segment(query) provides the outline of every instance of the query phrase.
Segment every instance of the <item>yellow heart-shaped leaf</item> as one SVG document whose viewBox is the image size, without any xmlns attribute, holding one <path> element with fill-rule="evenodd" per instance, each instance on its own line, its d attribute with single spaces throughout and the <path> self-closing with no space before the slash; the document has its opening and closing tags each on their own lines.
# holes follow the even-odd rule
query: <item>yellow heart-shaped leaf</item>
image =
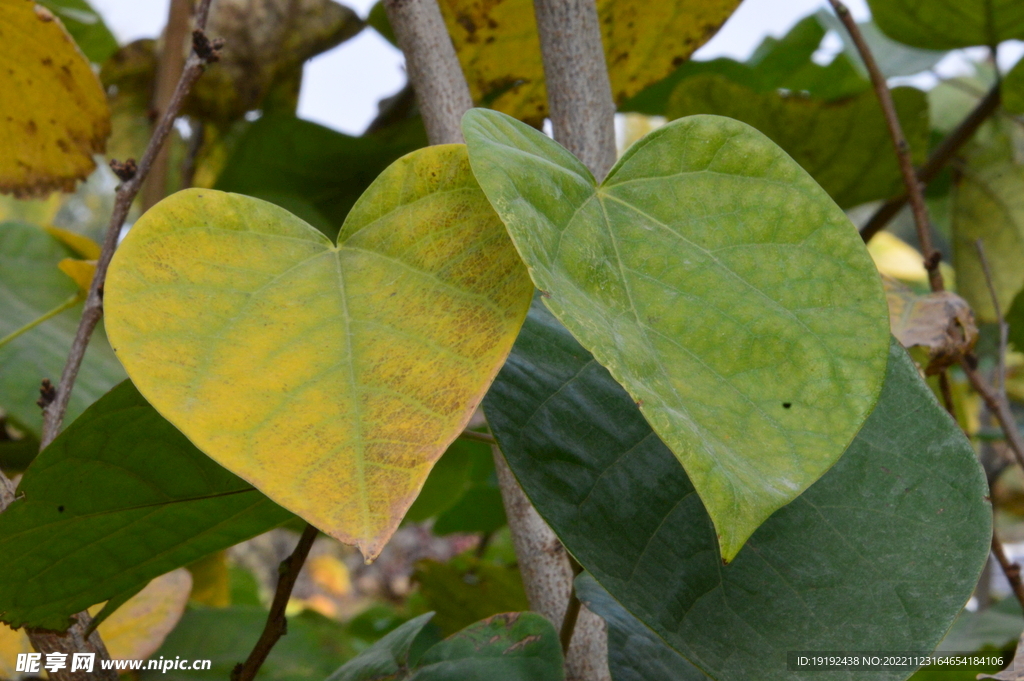
<svg viewBox="0 0 1024 681">
<path fill-rule="evenodd" d="M 181 191 L 158 204 L 137 222 L 114 257 L 104 291 L 108 336 L 134 383 L 151 404 L 207 454 L 276 501 L 343 542 L 356 544 L 369 559 L 377 555 L 416 496 L 433 464 L 468 422 L 510 349 L 531 301 L 532 284 L 503 226 L 476 183 L 462 144 L 423 148 L 396 161 L 367 190 L 350 212 L 335 246 L 318 231 L 281 208 L 250 197 L 200 189 Z"/>
<path fill-rule="evenodd" d="M 20 198 L 43 196 L 54 190 L 74 191 L 75 181 L 86 178 L 95 167 L 93 155 L 103 152 L 110 129 L 110 115 L 104 91 L 89 63 L 58 19 L 48 10 L 29 0 L 0 0 L 0 89 L 3 114 L 0 120 L 0 192 L 11 193 Z"/>
</svg>

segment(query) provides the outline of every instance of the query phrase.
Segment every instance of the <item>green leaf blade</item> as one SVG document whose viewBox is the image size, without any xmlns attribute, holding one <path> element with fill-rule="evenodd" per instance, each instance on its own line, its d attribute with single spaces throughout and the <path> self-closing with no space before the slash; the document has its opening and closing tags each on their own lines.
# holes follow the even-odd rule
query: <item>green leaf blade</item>
<svg viewBox="0 0 1024 681">
<path fill-rule="evenodd" d="M 0 338 L 5 336 L 33 321 L 75 295 L 78 289 L 74 282 L 56 267 L 62 259 L 76 256 L 70 249 L 36 226 L 18 222 L 2 222 L 0 229 Z M 0 406 L 21 428 L 38 437 L 42 424 L 41 411 L 36 403 L 41 381 L 45 378 L 57 384 L 77 329 L 81 306 L 74 306 L 0 347 Z M 111 350 L 101 325 L 89 345 L 70 399 L 66 419 L 69 423 L 88 406 L 126 377 L 123 369 Z"/>
<path fill-rule="evenodd" d="M 936 50 L 964 48 L 977 45 L 994 46 L 1005 40 L 1024 39 L 1024 5 L 1016 0 L 931 0 L 925 3 L 912 0 L 868 0 L 873 19 L 881 30 L 892 39 L 913 47 Z"/>
<path fill-rule="evenodd" d="M 780 510 L 761 526 L 733 563 L 723 566 L 716 550 L 715 529 L 688 479 L 620 386 L 543 307 L 536 303 L 510 358 L 484 403 L 488 420 L 515 474 L 532 502 L 574 556 L 619 603 L 689 661 L 716 680 L 787 679 L 786 650 L 933 650 L 969 597 L 987 557 L 991 518 L 985 481 L 970 444 L 924 385 L 903 349 L 892 345 L 886 384 L 878 406 L 840 462 L 796 500 Z M 864 674 L 865 681 L 903 678 L 897 673 Z M 847 679 L 846 671 L 820 674 L 823 679 Z"/>
<path fill-rule="evenodd" d="M 0 617 L 13 626 L 27 625 L 62 631 L 74 613 L 142 585 L 154 577 L 278 526 L 293 517 L 240 479 L 214 463 L 152 409 L 127 380 L 97 402 L 50 445 L 31 465 L 18 488 L 20 497 L 0 517 L 0 551 L 5 557 L 5 578 L 0 585 Z"/>
<path fill-rule="evenodd" d="M 759 130 L 781 147 L 811 175 L 842 208 L 850 208 L 867 202 L 891 197 L 903 191 L 902 180 L 882 111 L 874 93 L 869 90 L 836 101 L 779 92 L 775 90 L 760 92 L 716 74 L 705 74 L 690 78 L 679 84 L 669 99 L 666 114 L 670 119 L 701 114 L 721 115 L 740 120 Z M 892 93 L 895 107 L 916 163 L 924 162 L 928 146 L 929 125 L 927 97 L 922 91 L 909 87 L 898 87 Z"/>
<path fill-rule="evenodd" d="M 548 307 L 629 392 L 689 473 L 719 532 L 723 558 L 731 561 L 753 531 L 776 510 L 800 494 L 839 458 L 873 407 L 882 383 L 888 349 L 888 313 L 879 278 L 858 236 L 843 213 L 799 166 L 759 133 L 745 125 L 719 117 L 697 116 L 665 126 L 631 147 L 601 186 L 586 192 L 587 173 L 569 153 L 529 127 L 498 114 L 475 109 L 463 119 L 474 173 L 505 223 Z"/>
</svg>

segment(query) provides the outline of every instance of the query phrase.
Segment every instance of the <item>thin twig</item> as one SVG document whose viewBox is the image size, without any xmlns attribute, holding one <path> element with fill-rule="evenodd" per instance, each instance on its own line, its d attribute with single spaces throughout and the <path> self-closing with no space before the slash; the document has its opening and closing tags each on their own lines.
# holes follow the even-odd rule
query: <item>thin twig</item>
<svg viewBox="0 0 1024 681">
<path fill-rule="evenodd" d="M 1021 580 L 1021 570 L 1020 565 L 1015 562 L 1011 562 L 1008 558 L 1001 543 L 993 528 L 992 544 L 992 552 L 999 563 L 1017 599 L 1024 609 L 1024 584 Z"/>
<path fill-rule="evenodd" d="M 850 12 L 840 0 L 830 0 L 831 5 L 849 33 L 860 55 L 866 66 L 883 112 L 896 153 L 902 177 L 911 206 L 918 237 L 932 291 L 944 291 L 944 282 L 938 266 L 942 256 L 932 245 L 928 215 L 920 183 L 916 176 L 911 157 L 910 148 L 903 133 L 895 107 L 885 78 Z"/>
<path fill-rule="evenodd" d="M 1001 89 L 997 84 L 985 95 L 977 105 L 941 143 L 932 153 L 927 160 L 916 172 L 916 177 L 919 182 L 927 186 L 940 172 L 974 134 L 982 124 L 998 110 L 1001 99 Z M 908 201 L 908 195 L 904 194 L 887 201 L 877 209 L 861 229 L 860 233 L 864 241 L 868 241 L 884 228 Z"/>
<path fill-rule="evenodd" d="M 980 238 L 975 241 L 975 245 L 992 302 L 999 329 L 999 340 L 995 388 L 1001 400 L 1006 401 L 1006 356 L 1008 341 L 1008 325 L 1003 315 L 984 248 L 983 242 Z"/>
<path fill-rule="evenodd" d="M 946 371 L 943 371 L 938 374 L 938 381 L 940 390 L 943 400 L 943 404 L 947 411 L 956 422 L 957 418 L 950 382 Z"/>
<path fill-rule="evenodd" d="M 278 640 L 287 633 L 287 621 L 285 615 L 286 608 L 296 581 L 315 539 L 319 531 L 311 525 L 307 524 L 292 554 L 279 566 L 279 578 L 275 594 L 265 626 L 261 635 L 246 661 L 235 666 L 231 674 L 231 681 L 251 681 L 255 676 Z"/>
<path fill-rule="evenodd" d="M 406 58 L 406 67 L 431 145 L 464 142 L 461 130 L 461 116 L 474 105 L 454 48 L 436 0 L 384 0 L 384 6 L 398 44 Z"/>
<path fill-rule="evenodd" d="M 1016 458 L 1017 462 L 1024 468 L 1024 439 L 1021 435 L 1007 401 L 1001 398 L 1000 394 L 987 384 L 976 369 L 968 359 L 962 359 L 960 365 L 975 391 L 981 396 L 986 405 L 998 421 L 1004 433 L 1006 442 Z"/>
<path fill-rule="evenodd" d="M 570 583 L 570 592 L 568 601 L 560 630 L 560 639 L 563 655 L 567 654 L 575 631 L 576 624 L 581 608 L 581 603 L 575 590 L 575 578 L 584 571 L 582 567 L 571 555 L 568 555 L 569 561 L 572 568 L 573 579 Z"/>
<path fill-rule="evenodd" d="M 211 0 L 201 0 L 196 12 L 196 29 L 193 33 L 193 48 L 167 110 L 155 129 L 141 161 L 137 165 L 129 160 L 124 163 L 112 162 L 112 166 L 123 181 L 117 190 L 114 207 L 77 331 L 53 399 L 44 409 L 44 418 L 40 450 L 49 445 L 59 432 L 76 378 L 92 334 L 102 315 L 102 294 L 107 270 L 130 207 L 170 131 L 187 94 L 208 63 L 216 60 L 221 41 L 208 41 L 204 31 Z M 74 624 L 64 633 L 32 628 L 25 629 L 33 646 L 41 653 L 94 653 L 96 671 L 90 673 L 83 670 L 72 672 L 67 668 L 49 674 L 51 681 L 93 681 L 100 679 L 116 681 L 117 671 L 103 668 L 103 663 L 111 658 L 97 630 L 87 635 L 92 619 L 86 610 L 74 616 Z"/>
<path fill-rule="evenodd" d="M 149 143 L 133 175 L 125 172 L 124 180 L 117 190 L 114 207 L 97 264 L 96 271 L 84 307 L 81 320 L 59 383 L 55 400 L 45 409 L 41 441 L 41 448 L 48 446 L 59 432 L 76 378 L 91 336 L 102 315 L 102 295 L 106 274 L 122 228 L 132 204 L 156 157 L 168 136 L 188 93 L 207 65 L 216 60 L 218 51 L 222 43 L 218 40 L 211 43 L 203 31 L 211 0 L 202 0 L 196 12 L 196 30 L 193 34 L 193 50 L 187 61 L 167 110 L 154 130 Z"/>
<path fill-rule="evenodd" d="M 481 442 L 493 445 L 497 443 L 493 436 L 487 433 L 465 430 L 459 435 L 459 439 L 463 439 Z"/>
</svg>

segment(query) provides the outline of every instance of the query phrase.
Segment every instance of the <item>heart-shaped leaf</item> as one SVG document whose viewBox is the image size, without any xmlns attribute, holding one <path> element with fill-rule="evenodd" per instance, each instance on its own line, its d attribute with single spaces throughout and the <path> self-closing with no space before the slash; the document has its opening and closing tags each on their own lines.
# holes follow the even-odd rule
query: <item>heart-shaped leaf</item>
<svg viewBox="0 0 1024 681">
<path fill-rule="evenodd" d="M 142 394 L 203 451 L 282 505 L 342 541 L 356 544 L 369 559 L 377 555 L 415 498 L 433 464 L 466 424 L 505 358 L 526 314 L 533 287 L 506 233 L 474 179 L 462 144 L 421 149 L 395 162 L 368 189 L 348 214 L 336 247 L 318 231 L 286 211 L 261 200 L 209 190 L 186 190 L 168 198 L 140 218 L 115 255 L 106 284 L 105 306 L 112 345 Z"/>
<path fill-rule="evenodd" d="M 796 500 L 767 519 L 732 563 L 723 567 L 717 553 L 714 527 L 689 480 L 623 389 L 541 305 L 535 304 L 508 360 L 484 402 L 488 420 L 512 470 L 535 507 L 582 566 L 629 612 L 703 672 L 720 681 L 777 681 L 803 678 L 786 670 L 787 651 L 933 651 L 973 591 L 989 553 L 992 517 L 985 477 L 970 443 L 934 397 L 905 351 L 893 341 L 884 388 L 876 408 L 840 461 Z M 907 675 L 898 670 L 859 674 L 835 669 L 806 677 L 830 681 L 898 681 Z"/>
<path fill-rule="evenodd" d="M 716 525 L 723 559 L 732 560 L 753 531 L 776 510 L 793 500 L 837 461 L 875 405 L 884 377 L 889 340 L 887 307 L 879 276 L 854 227 L 826 193 L 785 153 L 753 127 L 725 118 L 701 115 L 675 121 L 640 140 L 621 158 L 600 187 L 580 161 L 540 132 L 494 111 L 472 110 L 462 122 L 475 175 L 507 227 L 548 307 L 634 398 L 651 425 L 680 460 Z"/>
</svg>

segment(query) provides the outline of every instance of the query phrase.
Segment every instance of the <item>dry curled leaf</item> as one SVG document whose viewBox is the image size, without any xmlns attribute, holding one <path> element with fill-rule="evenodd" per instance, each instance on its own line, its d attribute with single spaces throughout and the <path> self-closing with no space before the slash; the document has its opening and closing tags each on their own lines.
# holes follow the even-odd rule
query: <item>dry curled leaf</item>
<svg viewBox="0 0 1024 681">
<path fill-rule="evenodd" d="M 3 95 L 3 114 L 0 119 L 0 191 L 21 198 L 42 197 L 56 190 L 73 191 L 77 180 L 85 179 L 96 166 L 92 155 L 103 153 L 106 139 L 110 132 L 110 116 L 103 90 L 89 63 L 58 19 L 46 9 L 29 0 L 0 0 L 0 91 Z"/>
<path fill-rule="evenodd" d="M 934 292 L 924 295 L 917 295 L 909 288 L 895 279 L 882 275 L 889 307 L 891 331 L 905 348 L 921 347 L 927 351 L 926 375 L 935 375 L 956 363 L 973 349 L 978 337 L 978 332 L 971 309 L 964 299 L 949 291 Z"/>
</svg>

